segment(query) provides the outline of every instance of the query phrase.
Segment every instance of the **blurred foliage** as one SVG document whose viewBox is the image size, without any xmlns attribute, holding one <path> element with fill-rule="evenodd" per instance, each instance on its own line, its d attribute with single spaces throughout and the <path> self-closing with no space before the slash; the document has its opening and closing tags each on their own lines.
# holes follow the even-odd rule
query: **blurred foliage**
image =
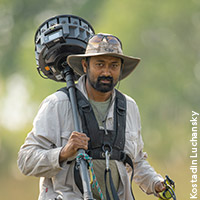
<svg viewBox="0 0 200 200">
<path fill-rule="evenodd" d="M 141 62 L 133 73 L 119 84 L 119 89 L 135 99 L 140 109 L 142 125 L 142 133 L 145 145 L 145 150 L 149 155 L 151 163 L 162 175 L 169 174 L 178 183 L 177 190 L 180 199 L 186 199 L 189 195 L 189 155 L 191 147 L 189 142 L 191 135 L 190 121 L 192 110 L 199 112 L 200 96 L 199 92 L 200 72 L 199 46 L 200 20 L 200 2 L 196 0 L 173 0 L 165 1 L 153 0 L 149 1 L 129 0 L 120 1 L 112 0 L 72 0 L 36 0 L 32 1 L 24 0 L 0 0 L 0 58 L 1 62 L 0 70 L 0 194 L 4 194 L 2 199 L 16 198 L 7 190 L 12 187 L 20 199 L 37 199 L 37 179 L 26 178 L 19 173 L 16 165 L 17 153 L 27 134 L 31 129 L 33 119 L 38 109 L 40 102 L 47 96 L 65 84 L 42 79 L 37 73 L 34 49 L 34 34 L 41 23 L 50 17 L 61 14 L 71 14 L 80 16 L 89 21 L 97 32 L 111 33 L 117 36 L 122 40 L 124 53 L 141 58 Z M 136 190 L 136 197 L 143 199 L 152 199 L 155 197 L 148 197 Z M 186 180 L 187 184 L 183 184 L 182 180 Z M 185 195 L 181 191 L 188 191 Z M 22 194 L 28 190 L 28 194 Z"/>
</svg>

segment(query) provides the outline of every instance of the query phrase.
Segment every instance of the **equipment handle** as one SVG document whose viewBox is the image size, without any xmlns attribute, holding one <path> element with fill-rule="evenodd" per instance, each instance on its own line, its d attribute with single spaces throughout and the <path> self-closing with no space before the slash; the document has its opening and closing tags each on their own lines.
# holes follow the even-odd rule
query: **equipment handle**
<svg viewBox="0 0 200 200">
<path fill-rule="evenodd" d="M 73 76 L 74 74 L 72 69 L 66 64 L 65 78 L 67 85 L 68 90 L 69 92 L 69 96 L 72 108 L 73 118 L 74 121 L 75 131 L 81 132 L 80 124 L 78 116 L 78 110 L 77 101 L 75 93 L 75 86 Z M 87 166 L 87 162 L 84 159 L 80 159 L 79 161 L 81 180 L 82 178 L 83 192 L 84 200 L 93 200 L 93 196 L 91 191 L 90 182 Z M 78 151 L 79 155 L 80 153 L 85 154 L 85 152 L 83 149 L 79 149 Z"/>
</svg>

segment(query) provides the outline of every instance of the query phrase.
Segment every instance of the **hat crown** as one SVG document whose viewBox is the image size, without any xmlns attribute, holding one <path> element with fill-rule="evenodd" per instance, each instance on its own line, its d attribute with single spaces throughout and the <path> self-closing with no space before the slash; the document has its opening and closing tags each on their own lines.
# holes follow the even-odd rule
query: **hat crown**
<svg viewBox="0 0 200 200">
<path fill-rule="evenodd" d="M 96 53 L 112 53 L 123 54 L 123 52 L 121 46 L 120 40 L 116 37 L 112 35 L 106 34 L 96 34 L 98 35 L 94 35 L 88 42 L 87 48 L 86 49 L 85 54 Z"/>
</svg>

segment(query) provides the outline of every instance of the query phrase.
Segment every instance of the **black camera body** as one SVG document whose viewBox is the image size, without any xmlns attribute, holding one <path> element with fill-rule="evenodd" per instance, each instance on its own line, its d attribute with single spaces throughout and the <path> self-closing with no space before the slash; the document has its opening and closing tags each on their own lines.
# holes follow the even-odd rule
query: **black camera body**
<svg viewBox="0 0 200 200">
<path fill-rule="evenodd" d="M 48 78 L 54 80 L 54 81 L 65 82 L 64 75 L 65 68 L 66 64 L 66 59 L 68 55 L 75 54 L 83 54 L 86 48 L 88 40 L 95 34 L 94 30 L 90 24 L 85 20 L 77 16 L 69 15 L 61 15 L 50 18 L 41 24 L 36 32 L 35 37 L 35 50 L 36 64 L 38 65 L 37 69 L 40 75 L 44 78 Z M 75 80 L 78 79 L 79 75 L 75 73 Z"/>
</svg>

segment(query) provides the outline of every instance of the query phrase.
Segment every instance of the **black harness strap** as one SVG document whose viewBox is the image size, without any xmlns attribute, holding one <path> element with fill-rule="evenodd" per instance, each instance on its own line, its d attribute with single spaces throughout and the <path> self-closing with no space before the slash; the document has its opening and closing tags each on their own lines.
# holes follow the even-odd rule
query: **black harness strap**
<svg viewBox="0 0 200 200">
<path fill-rule="evenodd" d="M 111 171 L 109 168 L 108 171 L 105 171 L 104 178 L 105 183 L 106 193 L 107 200 L 111 200 L 108 190 L 107 185 L 107 172 L 109 175 L 109 183 L 111 188 L 112 196 L 114 200 L 119 200 L 119 198 L 117 194 L 117 192 L 114 186 L 114 184 L 112 178 Z"/>
<path fill-rule="evenodd" d="M 77 89 L 76 91 L 77 97 L 78 106 L 79 110 L 79 113 L 81 117 L 81 119 L 83 131 L 86 135 L 90 137 L 90 139 L 88 149 L 93 149 L 100 148 L 102 144 L 103 136 L 104 135 L 100 132 L 98 136 L 98 140 L 96 140 L 98 132 L 99 132 L 98 123 L 95 117 L 92 107 L 88 101 L 82 93 Z"/>
<path fill-rule="evenodd" d="M 102 145 L 106 145 L 108 144 L 112 147 L 113 151 L 112 156 L 111 154 L 111 159 L 120 160 L 121 158 L 121 153 L 124 149 L 125 141 L 125 136 L 126 114 L 126 100 L 124 96 L 117 89 L 116 92 L 116 98 L 114 108 L 115 109 L 114 114 L 114 130 L 108 130 L 108 135 L 105 134 L 105 130 L 100 130 L 94 113 L 92 107 L 88 101 L 82 93 L 81 93 L 78 89 L 76 93 L 77 95 L 77 100 L 79 109 L 79 113 L 81 117 L 81 119 L 83 131 L 85 133 L 90 137 L 89 146 L 88 148 L 89 150 L 88 154 L 94 159 L 104 159 Z M 97 141 L 97 137 L 98 135 L 98 139 Z"/>
<path fill-rule="evenodd" d="M 127 163 L 132 167 L 131 184 L 133 179 L 134 171 L 133 164 L 131 158 L 124 152 L 125 140 L 126 116 L 126 99 L 124 95 L 117 90 L 116 90 L 116 96 L 114 108 L 114 130 L 107 130 L 107 134 L 105 134 L 105 130 L 100 130 L 100 129 L 91 105 L 84 95 L 76 88 L 76 95 L 78 106 L 79 112 L 81 119 L 83 132 L 90 138 L 88 145 L 88 149 L 87 154 L 94 159 L 105 159 L 105 146 L 109 146 L 112 150 L 110 158 L 112 160 L 116 160 L 121 161 L 125 164 Z M 112 195 L 115 200 L 119 199 L 118 195 L 113 183 L 110 168 L 105 174 L 106 195 L 108 200 L 111 199 L 107 189 L 106 178 L 106 173 L 109 173 L 109 182 L 111 189 Z M 81 192 L 83 193 L 82 181 L 78 170 L 75 166 L 74 170 L 75 182 Z M 59 89 L 59 91 L 62 91 L 68 95 L 68 91 L 66 87 Z M 131 188 L 132 195 L 134 200 L 133 192 Z"/>
<path fill-rule="evenodd" d="M 115 125 L 114 127 L 116 130 L 116 134 L 115 141 L 113 147 L 114 148 L 121 150 L 124 150 L 125 142 L 125 137 L 126 119 L 126 101 L 125 96 L 121 94 L 117 89 L 116 92 L 116 100 L 115 104 L 116 104 L 114 113 L 115 115 L 115 119 L 117 120 L 114 120 Z"/>
</svg>

